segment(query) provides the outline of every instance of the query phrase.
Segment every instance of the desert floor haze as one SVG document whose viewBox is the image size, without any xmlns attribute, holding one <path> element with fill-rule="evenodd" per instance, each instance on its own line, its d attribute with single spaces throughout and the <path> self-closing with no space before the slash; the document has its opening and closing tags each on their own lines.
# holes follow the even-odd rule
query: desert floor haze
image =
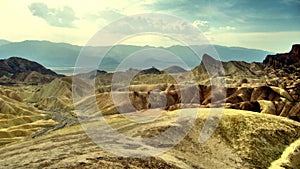
<svg viewBox="0 0 300 169">
<path fill-rule="evenodd" d="M 289 52 L 275 55 L 267 55 L 262 62 L 222 61 L 224 72 L 213 74 L 207 74 L 205 62 L 211 63 L 218 62 L 206 53 L 199 64 L 189 71 L 177 66 L 161 69 L 153 67 L 141 70 L 135 69 L 111 73 L 102 70 L 98 70 L 69 76 L 60 75 L 36 62 L 17 57 L 0 60 L 0 153 L 0 168 L 269 168 L 300 168 L 299 153 L 300 123 L 300 44 L 294 44 Z M 121 138 L 116 138 L 105 132 L 97 137 L 113 146 L 119 147 L 119 151 L 146 152 L 147 148 L 166 149 L 171 149 L 157 156 L 143 157 L 135 156 L 125 157 L 116 155 L 97 145 L 84 128 L 83 122 L 90 127 L 95 128 L 99 125 L 99 118 L 104 118 L 109 125 L 116 131 L 131 138 L 153 138 L 174 127 L 174 136 L 187 130 L 187 124 L 193 123 L 192 127 L 184 138 L 174 147 L 164 142 L 151 142 L 129 143 Z M 203 143 L 199 143 L 199 136 L 211 112 L 216 112 L 220 108 L 224 108 L 219 122 L 211 136 Z M 210 84 L 210 80 L 217 75 L 226 80 L 222 89 Z M 112 79 L 116 76 L 125 79 L 132 76 L 129 86 L 122 80 L 115 84 Z M 180 113 L 187 114 L 197 112 L 194 122 L 189 116 L 177 121 Z M 90 82 L 94 82 L 93 95 L 85 95 L 92 87 Z M 76 107 L 84 107 L 88 112 L 79 113 Z M 131 119 L 138 119 L 143 123 L 137 123 Z M 213 119 L 220 117 L 213 113 Z M 96 112 L 92 107 L 96 103 Z M 222 91 L 226 94 L 222 98 Z M 77 100 L 73 96 L 82 98 Z M 166 142 L 172 138 L 165 138 Z"/>
</svg>

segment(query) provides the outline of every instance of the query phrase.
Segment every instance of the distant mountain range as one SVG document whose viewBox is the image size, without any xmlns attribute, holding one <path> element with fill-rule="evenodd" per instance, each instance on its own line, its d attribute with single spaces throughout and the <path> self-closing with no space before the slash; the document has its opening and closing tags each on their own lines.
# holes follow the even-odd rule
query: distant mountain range
<svg viewBox="0 0 300 169">
<path fill-rule="evenodd" d="M 11 43 L 12 42 L 5 40 L 1 40 L 0 38 L 0 46 Z"/>
<path fill-rule="evenodd" d="M 154 66 L 160 69 L 164 69 L 173 65 L 181 66 L 186 69 L 193 68 L 198 65 L 201 61 L 191 49 L 185 46 L 172 46 L 167 48 L 159 47 L 122 45 L 118 45 L 111 48 L 110 46 L 86 47 L 90 52 L 96 52 L 103 55 L 105 51 L 109 51 L 105 56 L 100 65 L 100 70 L 112 71 L 116 69 L 124 59 L 130 56 L 138 63 L 135 68 L 149 68 Z M 82 47 L 65 43 L 55 43 L 48 41 L 42 41 L 28 40 L 20 42 L 11 42 L 4 40 L 0 40 L 0 58 L 8 58 L 14 56 L 25 58 L 31 60 L 36 61 L 49 68 L 50 68 L 59 73 L 63 73 L 68 74 L 68 71 L 72 71 Z M 228 47 L 215 45 L 214 47 L 222 61 L 227 61 L 232 60 L 250 62 L 256 61 L 261 63 L 267 54 L 274 54 L 271 52 L 260 50 L 235 47 Z M 205 50 L 204 46 L 193 46 L 193 49 L 198 50 L 201 52 Z M 179 56 L 179 60 L 170 59 L 172 53 L 174 55 Z M 216 57 L 214 53 L 206 52 L 209 55 Z M 183 60 L 187 67 L 182 66 L 181 60 Z M 132 55 L 137 55 L 136 58 Z M 132 61 L 127 62 L 132 64 Z M 152 65 L 157 64 L 159 65 Z"/>
</svg>

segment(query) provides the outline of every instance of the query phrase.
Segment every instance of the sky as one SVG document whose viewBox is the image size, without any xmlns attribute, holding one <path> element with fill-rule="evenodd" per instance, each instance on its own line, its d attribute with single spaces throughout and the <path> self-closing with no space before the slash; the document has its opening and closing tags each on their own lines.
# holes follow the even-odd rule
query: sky
<svg viewBox="0 0 300 169">
<path fill-rule="evenodd" d="M 192 26 L 200 32 L 212 44 L 227 46 L 234 46 L 259 49 L 280 53 L 289 51 L 292 44 L 300 43 L 300 0 L 208 0 L 128 0 L 126 1 L 114 0 L 105 1 L 101 0 L 91 0 L 79 1 L 67 0 L 63 1 L 59 0 L 50 0 L 46 1 L 30 0 L 23 1 L 11 0 L 0 0 L 1 21 L 0 38 L 15 42 L 27 40 L 46 40 L 56 42 L 64 42 L 84 46 L 100 30 L 107 28 L 107 25 L 113 26 L 112 24 L 119 26 L 114 33 L 103 37 L 103 45 L 110 45 L 104 43 L 108 38 L 116 39 L 123 36 L 112 37 L 117 34 L 131 35 L 129 38 L 120 40 L 120 44 L 163 46 L 181 45 L 185 43 L 175 38 L 168 36 L 163 36 L 166 31 L 168 35 L 177 34 L 185 35 L 179 31 L 186 33 L 186 23 Z M 118 20 L 126 21 L 126 17 L 136 16 L 145 13 L 152 13 L 177 17 L 180 22 L 174 22 L 169 24 L 167 20 L 160 22 L 157 18 L 162 19 L 159 15 L 152 15 L 157 19 L 146 18 L 139 20 L 138 29 L 147 31 L 143 34 L 138 34 L 134 35 L 136 27 L 128 24 L 119 24 Z M 155 25 L 160 23 L 159 27 L 154 29 L 158 34 L 147 32 L 149 24 Z M 193 41 L 193 45 L 197 45 L 197 41 Z M 164 29 L 161 33 L 159 29 Z"/>
</svg>

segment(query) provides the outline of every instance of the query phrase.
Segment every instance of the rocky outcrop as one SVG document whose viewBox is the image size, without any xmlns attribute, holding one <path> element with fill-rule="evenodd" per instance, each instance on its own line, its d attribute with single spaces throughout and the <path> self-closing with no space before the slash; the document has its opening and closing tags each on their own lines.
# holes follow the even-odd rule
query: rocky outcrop
<svg viewBox="0 0 300 169">
<path fill-rule="evenodd" d="M 200 93 L 200 104 L 209 106 L 212 98 L 211 93 L 211 81 L 207 79 L 212 79 L 215 75 L 226 78 L 226 92 L 225 107 L 230 108 L 254 111 L 286 117 L 299 121 L 300 119 L 300 112 L 298 103 L 300 100 L 300 44 L 296 44 L 292 46 L 291 52 L 273 55 L 268 55 L 262 63 L 255 62 L 251 63 L 237 61 L 221 62 L 206 54 L 203 57 L 201 64 L 192 70 L 200 83 L 199 89 Z M 214 66 L 221 66 L 215 70 L 224 70 L 224 72 L 207 72 L 207 66 L 213 67 Z"/>
<path fill-rule="evenodd" d="M 230 86 L 242 86 L 242 83 L 238 83 L 243 79 L 247 79 L 249 84 L 260 83 L 266 83 L 271 86 L 275 86 L 286 89 L 295 87 L 295 85 L 300 84 L 300 57 L 299 53 L 300 49 L 300 44 L 295 44 L 289 53 L 278 54 L 274 55 L 268 55 L 262 63 L 256 62 L 249 63 L 241 61 L 237 61 L 221 62 L 210 56 L 206 54 L 204 54 L 200 65 L 196 67 L 192 70 L 195 76 L 200 83 L 200 84 L 209 85 L 210 81 L 208 79 L 216 75 L 223 77 L 226 77 L 226 84 Z M 208 72 L 207 67 L 216 67 L 215 70 L 220 72 Z"/>
<path fill-rule="evenodd" d="M 266 74 L 266 82 L 270 85 L 279 87 L 285 90 L 291 95 L 294 100 L 299 101 L 300 101 L 300 53 L 299 55 L 300 46 L 299 44 L 295 44 L 289 53 L 286 53 L 274 55 L 268 55 L 264 61 L 264 67 L 265 65 L 264 71 Z"/>
<path fill-rule="evenodd" d="M 234 109 L 247 110 L 266 114 L 270 114 L 289 118 L 300 122 L 300 103 L 294 99 L 287 91 L 281 88 L 273 86 L 268 86 L 248 87 L 226 88 L 226 94 L 224 90 L 224 94 L 227 96 L 222 96 L 222 94 L 217 91 L 212 92 L 212 86 L 199 85 L 199 86 L 180 87 L 177 85 L 170 85 L 164 92 L 166 101 L 165 102 L 165 110 L 172 110 L 187 107 L 222 107 Z M 157 101 L 162 102 L 162 99 L 153 99 Z M 150 95 L 155 96 L 151 90 Z M 160 97 L 162 95 L 156 95 Z"/>
<path fill-rule="evenodd" d="M 195 67 L 192 71 L 200 83 L 205 85 L 209 85 L 209 79 L 212 77 L 217 76 L 222 77 L 226 77 L 226 83 L 229 84 L 242 85 L 238 83 L 242 78 L 245 79 L 245 78 L 252 79 L 257 82 L 261 82 L 265 81 L 262 78 L 264 74 L 263 69 L 264 68 L 263 63 L 255 62 L 249 63 L 241 61 L 235 61 L 223 62 L 219 61 L 212 57 L 206 54 L 204 54 L 201 62 L 199 66 Z M 213 72 L 208 72 L 208 71 L 212 71 Z"/>
<path fill-rule="evenodd" d="M 263 62 L 263 65 L 264 63 L 265 67 L 269 67 L 277 69 L 287 67 L 290 69 L 292 69 L 291 65 L 292 66 L 293 65 L 297 67 L 299 67 L 300 65 L 300 56 L 299 52 L 300 50 L 300 46 L 299 44 L 295 44 L 294 46 L 293 44 L 291 51 L 288 53 L 279 54 L 273 55 L 268 55 Z"/>
</svg>

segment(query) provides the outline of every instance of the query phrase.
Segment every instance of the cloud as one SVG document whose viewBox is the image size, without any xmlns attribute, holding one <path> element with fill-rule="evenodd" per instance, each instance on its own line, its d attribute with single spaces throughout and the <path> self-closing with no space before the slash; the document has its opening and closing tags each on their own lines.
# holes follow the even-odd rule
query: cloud
<svg viewBox="0 0 300 169">
<path fill-rule="evenodd" d="M 209 22 L 207 21 L 200 20 L 196 20 L 191 24 L 194 26 L 198 28 L 202 31 L 205 32 L 209 30 Z"/>
<path fill-rule="evenodd" d="M 83 6 L 81 1 L 63 1 L 55 0 L 39 3 L 35 3 L 44 1 L 39 0 L 12 1 L 7 0 L 0 6 L 0 10 L 4 15 L 0 15 L 0 19 L 4 22 L 1 26 L 0 37 L 13 41 L 20 41 L 29 39 L 48 40 L 56 42 L 65 42 L 79 45 L 83 45 L 97 32 L 113 21 L 123 17 L 120 15 L 133 15 L 142 13 L 157 12 L 164 14 L 168 14 L 183 18 L 189 23 L 193 23 L 211 42 L 220 45 L 249 47 L 282 52 L 286 52 L 292 43 L 299 43 L 299 31 L 300 25 L 299 18 L 300 0 L 279 0 L 267 1 L 255 0 L 251 1 L 229 0 L 225 2 L 218 0 L 180 0 L 176 1 L 172 0 L 148 0 L 144 1 L 130 0 L 123 1 L 115 0 L 104 1 L 94 0 L 90 0 Z M 175 22 L 164 23 L 159 22 L 158 17 L 153 23 L 150 19 L 137 19 L 131 24 L 125 22 L 120 26 L 123 30 L 115 30 L 119 33 L 134 33 L 137 29 L 141 31 L 169 33 L 184 36 L 187 29 L 185 23 Z M 148 36 L 144 36 L 145 41 L 155 41 L 157 40 Z M 162 42 L 167 46 L 172 43 L 163 38 Z M 235 27 L 235 30 L 226 30 L 226 26 Z M 141 39 L 136 45 L 143 45 Z M 108 41 L 114 35 L 107 36 Z M 45 30 L 38 33 L 35 30 Z M 294 32 L 292 33 L 279 33 L 277 32 Z M 61 13 L 69 13 L 67 16 Z M 22 29 L 18 26 L 22 24 Z M 203 31 L 207 27 L 208 31 Z M 102 41 L 107 41 L 104 37 Z M 137 27 L 131 27 L 132 24 Z M 148 28 L 144 28 L 146 24 Z M 198 42 L 196 38 L 194 42 Z"/>
<path fill-rule="evenodd" d="M 193 23 L 193 25 L 198 27 L 199 26 L 203 26 L 208 27 L 208 21 L 195 20 Z"/>
<path fill-rule="evenodd" d="M 153 3 L 146 6 L 155 11 L 163 12 L 177 16 L 183 17 L 191 22 L 200 18 L 203 20 L 209 21 L 210 27 L 222 27 L 229 25 L 239 28 L 239 31 L 246 32 L 258 32 L 293 31 L 299 30 L 300 23 L 299 20 L 299 13 L 300 5 L 299 0 L 273 0 L 272 2 L 268 1 L 254 0 L 250 1 L 230 0 L 225 2 L 217 0 L 205 0 L 201 1 L 197 0 L 181 0 L 177 1 L 169 0 L 158 0 Z"/>
<path fill-rule="evenodd" d="M 161 14 L 155 13 L 147 13 L 149 14 L 133 15 L 135 16 L 125 17 L 110 24 L 106 26 L 104 30 L 101 31 L 101 34 L 97 34 L 97 40 L 93 41 L 95 43 L 89 45 L 93 46 L 104 45 L 119 43 L 129 38 L 133 39 L 128 41 L 132 43 L 139 42 L 138 45 L 146 45 L 151 43 L 151 46 L 172 46 L 170 45 L 181 43 L 189 45 L 197 45 L 208 44 L 207 40 L 201 32 L 196 28 L 189 23 L 179 18 L 168 15 Z M 171 40 L 167 40 L 163 37 L 167 37 L 167 39 L 173 39 Z M 133 38 L 138 37 L 140 38 Z"/>
<path fill-rule="evenodd" d="M 67 6 L 63 7 L 62 9 L 56 8 L 49 8 L 46 4 L 42 3 L 33 3 L 28 7 L 33 16 L 35 16 L 39 17 L 43 19 L 50 25 L 58 27 L 74 27 L 74 26 L 73 22 L 78 19 L 75 15 L 73 9 Z"/>
<path fill-rule="evenodd" d="M 281 0 L 281 3 L 287 4 L 300 5 L 300 1 L 298 0 Z"/>
<path fill-rule="evenodd" d="M 220 27 L 217 29 L 222 30 L 228 31 L 235 30 L 237 29 L 234 27 L 228 26 L 224 26 L 226 27 Z"/>
</svg>

